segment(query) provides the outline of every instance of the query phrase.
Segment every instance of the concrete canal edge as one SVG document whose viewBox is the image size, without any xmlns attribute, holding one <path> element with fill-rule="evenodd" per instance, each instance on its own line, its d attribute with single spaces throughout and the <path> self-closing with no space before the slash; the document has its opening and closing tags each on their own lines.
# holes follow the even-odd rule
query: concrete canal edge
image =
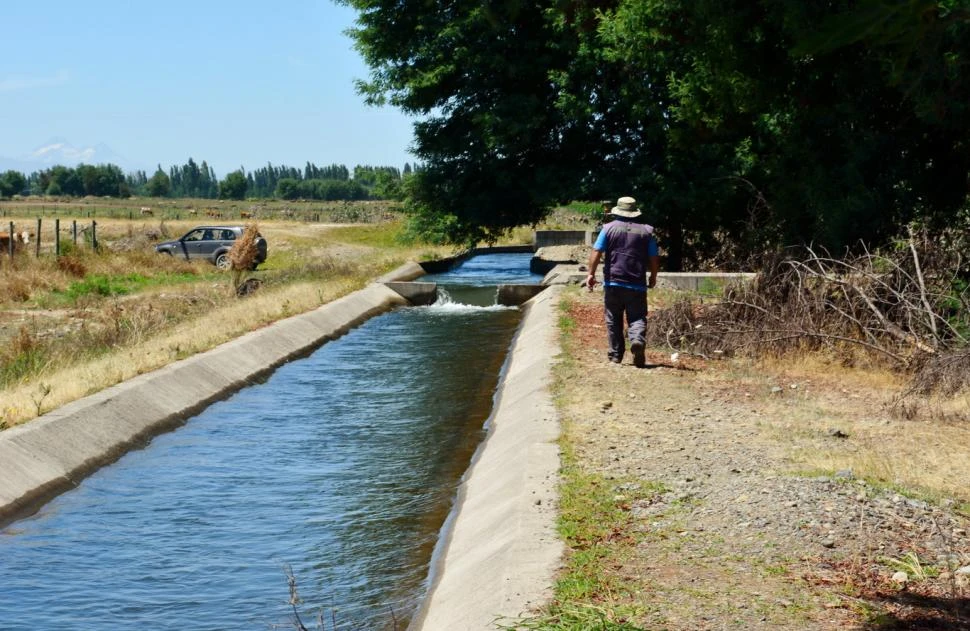
<svg viewBox="0 0 970 631">
<path fill-rule="evenodd" d="M 432 564 L 430 591 L 409 629 L 424 631 L 496 629 L 496 621 L 514 619 L 546 603 L 551 596 L 551 587 L 563 553 L 563 545 L 556 532 L 560 457 L 558 445 L 559 421 L 549 388 L 552 366 L 558 353 L 557 328 L 557 307 L 562 286 L 548 288 L 523 305 L 525 313 L 510 350 L 485 439 L 460 486 L 457 506 L 445 527 Z"/>
<path fill-rule="evenodd" d="M 152 437 L 176 427 L 215 402 L 260 379 L 288 361 L 307 354 L 325 342 L 338 337 L 369 318 L 397 306 L 411 304 L 399 293 L 381 283 L 414 279 L 425 272 L 419 265 L 411 262 L 364 288 L 310 312 L 285 319 L 226 343 L 211 350 L 139 376 L 49 412 L 31 422 L 0 432 L 0 526 L 31 514 L 55 496 L 76 486 L 80 480 L 99 468 L 114 461 L 131 449 L 143 447 Z"/>
</svg>

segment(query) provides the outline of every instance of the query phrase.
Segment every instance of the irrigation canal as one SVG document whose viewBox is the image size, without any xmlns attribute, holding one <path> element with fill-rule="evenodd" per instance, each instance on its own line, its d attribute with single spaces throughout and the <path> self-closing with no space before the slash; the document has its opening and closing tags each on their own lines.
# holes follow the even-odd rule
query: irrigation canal
<svg viewBox="0 0 970 631">
<path fill-rule="evenodd" d="M 374 318 L 303 359 L 286 364 L 264 381 L 213 405 L 174 432 L 158 436 L 146 447 L 89 476 L 74 490 L 56 498 L 35 515 L 0 530 L 0 628 L 7 630 L 250 629 L 293 628 L 286 568 L 296 580 L 304 621 L 312 627 L 319 611 L 349 628 L 404 628 L 426 592 L 430 558 L 459 481 L 481 439 L 505 356 L 520 318 L 518 309 L 493 306 L 496 283 L 537 283 L 540 278 L 528 272 L 529 254 L 498 254 L 472 258 L 453 271 L 421 279 L 437 281 L 445 299 L 430 307 L 403 308 Z"/>
</svg>

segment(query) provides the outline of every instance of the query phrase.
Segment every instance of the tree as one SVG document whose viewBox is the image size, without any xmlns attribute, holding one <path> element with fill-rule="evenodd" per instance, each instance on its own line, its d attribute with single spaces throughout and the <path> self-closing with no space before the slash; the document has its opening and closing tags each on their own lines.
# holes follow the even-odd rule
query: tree
<svg viewBox="0 0 970 631">
<path fill-rule="evenodd" d="M 145 185 L 145 189 L 148 195 L 152 197 L 167 197 L 171 191 L 171 179 L 162 169 L 159 164 L 157 170 Z"/>
<path fill-rule="evenodd" d="M 8 170 L 0 176 L 0 197 L 10 197 L 14 195 L 19 195 L 23 193 L 27 187 L 27 179 L 22 173 L 12 170 Z"/>
<path fill-rule="evenodd" d="M 424 163 L 424 169 L 413 182 L 409 207 L 416 216 L 427 214 L 454 217 L 447 223 L 451 240 L 463 242 L 495 239 L 510 227 L 539 220 L 552 202 L 572 197 L 586 167 L 582 163 L 587 137 L 583 129 L 572 127 L 555 106 L 558 96 L 549 78 L 551 72 L 567 70 L 571 52 L 553 29 L 549 3 L 426 2 L 378 0 L 354 0 L 345 2 L 359 11 L 358 27 L 352 32 L 358 49 L 372 69 L 370 80 L 358 86 L 370 104 L 390 103 L 421 119 L 415 125 L 415 153 Z"/>
<path fill-rule="evenodd" d="M 370 103 L 390 103 L 417 117 L 415 151 L 423 165 L 408 186 L 408 205 L 416 221 L 455 241 L 490 240 L 511 226 L 534 222 L 555 202 L 573 198 L 600 199 L 630 193 L 642 200 L 658 225 L 673 268 L 754 252 L 811 241 L 837 251 L 862 241 L 882 243 L 913 219 L 943 226 L 967 206 L 970 143 L 965 142 L 970 121 L 970 10 L 953 0 L 888 3 L 883 0 L 745 2 L 741 0 L 586 0 L 496 3 L 347 0 L 360 13 L 353 38 L 373 72 L 358 88 Z"/>
<path fill-rule="evenodd" d="M 245 198 L 248 185 L 247 179 L 242 169 L 229 173 L 219 185 L 219 199 L 226 199 L 241 200 Z"/>
</svg>

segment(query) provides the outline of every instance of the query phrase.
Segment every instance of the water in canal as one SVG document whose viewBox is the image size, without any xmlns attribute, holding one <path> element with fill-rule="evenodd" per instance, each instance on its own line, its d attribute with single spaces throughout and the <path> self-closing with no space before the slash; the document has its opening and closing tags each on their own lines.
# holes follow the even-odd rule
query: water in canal
<svg viewBox="0 0 970 631">
<path fill-rule="evenodd" d="M 313 629 L 317 611 L 351 628 L 403 628 L 424 594 L 430 557 L 459 480 L 482 436 L 502 363 L 520 317 L 519 310 L 462 301 L 461 294 L 494 291 L 494 283 L 537 282 L 528 272 L 528 255 L 491 255 L 472 259 L 454 271 L 430 278 L 446 285 L 450 298 L 432 307 L 400 309 L 373 319 L 307 357 L 283 366 L 266 380 L 214 405 L 176 431 L 157 437 L 147 448 L 130 453 L 48 504 L 40 513 L 0 531 L 0 627 L 6 631 L 118 629 L 189 630 L 293 628 L 285 567 L 295 576 L 305 623 Z"/>
</svg>

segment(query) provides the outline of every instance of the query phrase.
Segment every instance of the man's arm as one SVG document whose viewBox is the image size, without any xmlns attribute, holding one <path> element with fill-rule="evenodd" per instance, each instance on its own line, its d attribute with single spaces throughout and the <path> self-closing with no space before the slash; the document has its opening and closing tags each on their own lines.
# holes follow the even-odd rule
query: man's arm
<svg viewBox="0 0 970 631">
<path fill-rule="evenodd" d="M 588 275 L 584 284 L 591 292 L 596 283 L 595 276 L 602 254 L 600 250 L 593 249 L 590 254 L 587 265 L 588 271 Z"/>
<path fill-rule="evenodd" d="M 650 288 L 655 288 L 657 280 L 657 276 L 659 269 L 659 256 L 655 255 L 649 257 L 649 268 L 650 272 L 648 286 Z"/>
</svg>

